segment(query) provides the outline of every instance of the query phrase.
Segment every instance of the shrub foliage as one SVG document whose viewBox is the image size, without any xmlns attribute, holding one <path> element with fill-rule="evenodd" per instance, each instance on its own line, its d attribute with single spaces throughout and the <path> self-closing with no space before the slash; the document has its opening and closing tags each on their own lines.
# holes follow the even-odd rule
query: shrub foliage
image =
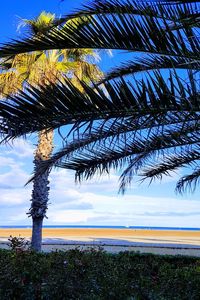
<svg viewBox="0 0 200 300">
<path fill-rule="evenodd" d="M 0 300 L 38 299 L 44 300 L 55 299 L 75 299 L 96 300 L 105 299 L 128 300 L 135 299 L 139 300 L 148 299 L 182 299 L 200 299 L 200 258 L 177 256 L 160 256 L 148 254 L 140 254 L 132 252 L 125 252 L 117 254 L 109 254 L 105 252 L 97 250 L 83 251 L 77 249 L 64 252 L 40 253 L 36 253 L 28 251 L 16 251 L 0 250 Z"/>
</svg>

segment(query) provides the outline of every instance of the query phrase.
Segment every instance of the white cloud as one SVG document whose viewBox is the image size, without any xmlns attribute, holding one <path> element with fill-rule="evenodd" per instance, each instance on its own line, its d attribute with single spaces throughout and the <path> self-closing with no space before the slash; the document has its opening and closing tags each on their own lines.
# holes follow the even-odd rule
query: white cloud
<svg viewBox="0 0 200 300">
<path fill-rule="evenodd" d="M 83 211 L 64 210 L 59 210 L 55 213 L 49 212 L 48 217 L 49 215 L 48 223 L 50 224 L 54 223 L 55 224 L 86 224 L 89 217 L 91 217 L 95 214 L 93 212 Z"/>
<path fill-rule="evenodd" d="M 52 204 L 53 205 L 53 209 L 54 211 L 61 210 L 67 210 L 65 209 L 72 210 L 89 210 L 93 208 L 93 207 L 92 203 L 83 200 L 83 201 L 80 200 L 70 201 L 71 199 L 67 200 L 69 199 L 67 197 L 66 201 L 61 202 L 57 204 L 57 202 L 50 204 L 50 208 Z"/>
<path fill-rule="evenodd" d="M 26 183 L 30 176 L 23 168 L 23 161 L 17 160 L 12 156 L 8 156 L 6 147 L 5 150 L 1 149 L 0 164 L 0 191 L 1 195 L 0 198 L 0 202 L 1 210 L 3 206 L 15 206 L 25 204 L 30 198 L 31 189 L 31 185 L 24 187 L 25 183 Z"/>
<path fill-rule="evenodd" d="M 118 179 L 119 181 L 119 177 L 112 169 L 109 175 L 104 175 L 99 178 L 95 178 L 87 181 L 84 181 L 80 183 L 75 184 L 75 179 L 74 172 L 62 169 L 59 170 L 53 171 L 50 175 L 51 185 L 52 189 L 58 189 L 58 188 L 64 192 L 64 190 L 69 189 L 73 186 L 73 190 L 84 192 L 91 191 L 89 192 L 102 193 L 113 193 L 117 194 L 119 184 Z"/>
<path fill-rule="evenodd" d="M 129 194 L 122 196 L 117 194 L 119 176 L 112 170 L 110 176 L 102 176 L 102 178 L 84 182 L 80 185 L 74 183 L 74 173 L 63 169 L 52 172 L 50 176 L 51 182 L 50 199 L 49 208 L 47 214 L 49 218 L 44 224 L 72 224 L 76 225 L 80 224 L 101 225 L 166 226 L 199 227 L 200 213 L 200 201 L 196 201 L 191 199 L 172 197 L 165 197 L 161 196 L 151 197 L 147 189 L 142 185 L 140 189 L 136 184 Z M 1 194 L 0 201 L 1 211 L 0 224 L 4 225 L 9 224 L 30 224 L 30 219 L 28 219 L 26 214 L 30 204 L 29 200 L 31 197 L 31 185 L 25 188 L 24 185 L 30 176 L 26 168 L 33 164 L 29 156 L 30 151 L 24 151 L 22 145 L 21 152 L 21 157 L 16 149 L 10 152 L 7 149 L 1 150 L 0 161 L 0 190 Z M 163 184 L 163 196 L 165 192 L 165 184 Z M 168 179 L 164 180 L 169 185 Z M 177 179 L 175 174 L 173 181 Z M 155 190 L 159 187 L 155 184 Z M 142 197 L 141 193 L 145 194 Z"/>
<path fill-rule="evenodd" d="M 20 188 L 24 186 L 28 179 L 29 179 L 30 175 L 21 168 L 20 163 L 19 165 L 12 160 L 9 166 L 10 168 L 10 169 L 5 171 L 5 172 L 0 174 L 0 189 L 3 188 L 8 187 L 12 189 L 13 188 Z"/>
<path fill-rule="evenodd" d="M 49 215 L 50 217 L 48 222 L 50 225 L 52 221 L 58 224 L 84 224 L 107 225 L 131 225 L 156 226 L 187 226 L 185 224 L 189 221 L 188 226 L 197 226 L 196 223 L 200 216 L 200 202 L 175 198 L 161 197 L 151 197 L 131 194 L 133 195 L 118 196 L 115 189 L 115 193 L 111 195 L 99 194 L 93 190 L 93 186 L 83 184 L 78 189 L 74 184 L 74 180 L 70 173 L 62 170 L 55 174 L 56 180 L 56 184 L 53 190 L 55 196 L 59 185 L 59 198 L 55 199 L 49 209 Z M 72 206 L 77 203 L 90 203 L 93 207 L 93 209 L 86 209 L 83 211 Z M 99 183 L 101 193 L 110 182 L 105 180 Z M 68 206 L 69 210 L 64 209 L 71 203 L 71 206 Z M 166 223 L 168 219 L 171 223 Z M 69 173 L 67 177 L 65 176 Z"/>
<path fill-rule="evenodd" d="M 1 155 L 0 158 L 0 167 L 5 167 L 5 166 L 10 168 L 11 167 L 14 165 L 15 167 L 16 165 L 16 163 L 14 159 L 10 157 L 6 157 Z"/>
<path fill-rule="evenodd" d="M 14 205 L 16 206 L 22 204 L 27 204 L 30 199 L 30 194 L 31 190 L 29 189 L 18 189 L 14 190 L 6 189 L 1 189 L 0 206 L 9 206 Z"/>
<path fill-rule="evenodd" d="M 20 138 L 19 139 L 15 139 L 12 143 L 7 144 L 6 148 L 5 146 L 5 151 L 7 155 L 13 155 L 19 158 L 33 158 L 34 147 L 31 143 L 30 141 L 24 140 Z"/>
</svg>

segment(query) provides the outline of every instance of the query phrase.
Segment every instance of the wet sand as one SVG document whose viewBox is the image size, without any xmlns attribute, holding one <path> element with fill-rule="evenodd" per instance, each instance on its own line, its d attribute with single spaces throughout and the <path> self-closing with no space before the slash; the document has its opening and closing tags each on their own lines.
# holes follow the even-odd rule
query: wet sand
<svg viewBox="0 0 200 300">
<path fill-rule="evenodd" d="M 126 250 L 156 253 L 161 254 L 179 254 L 200 256 L 200 231 L 180 230 L 159 230 L 127 229 L 94 228 L 43 228 L 43 250 L 50 251 L 57 249 L 70 249 L 78 245 L 82 245 L 82 247 L 101 245 L 108 251 L 115 252 Z M 0 227 L 0 243 L 6 243 L 9 236 L 21 236 L 30 239 L 31 233 L 31 228 L 11 228 L 1 229 Z"/>
</svg>

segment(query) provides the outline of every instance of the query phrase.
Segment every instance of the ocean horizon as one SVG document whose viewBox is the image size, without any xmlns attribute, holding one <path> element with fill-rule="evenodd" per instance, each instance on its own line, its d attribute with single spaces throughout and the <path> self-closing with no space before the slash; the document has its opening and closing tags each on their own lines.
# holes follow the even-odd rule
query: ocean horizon
<svg viewBox="0 0 200 300">
<path fill-rule="evenodd" d="M 150 226 L 112 226 L 106 225 L 108 226 L 89 225 L 44 225 L 43 228 L 66 228 L 89 228 L 104 229 L 102 228 L 115 229 L 133 229 L 160 230 L 182 230 L 199 231 L 200 229 L 200 228 L 196 227 L 168 227 Z M 0 225 L 0 229 L 13 228 L 30 228 L 33 226 L 29 225 L 5 225 L 7 226 Z"/>
</svg>

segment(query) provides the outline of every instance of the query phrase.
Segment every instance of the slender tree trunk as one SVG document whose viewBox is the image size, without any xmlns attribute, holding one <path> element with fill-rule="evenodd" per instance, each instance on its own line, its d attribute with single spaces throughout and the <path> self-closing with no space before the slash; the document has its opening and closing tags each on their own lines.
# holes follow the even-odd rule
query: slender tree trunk
<svg viewBox="0 0 200 300">
<path fill-rule="evenodd" d="M 43 218 L 42 217 L 40 218 L 32 218 L 32 224 L 33 222 L 32 229 L 32 239 L 31 243 L 32 249 L 38 252 L 42 251 L 41 250 L 42 233 Z"/>
<path fill-rule="evenodd" d="M 34 179 L 33 184 L 33 188 L 31 202 L 31 207 L 28 214 L 32 216 L 32 221 L 33 225 L 32 230 L 32 235 L 31 248 L 36 251 L 41 251 L 42 235 L 42 226 L 44 217 L 46 217 L 46 212 L 48 207 L 49 191 L 49 182 L 48 178 L 49 176 L 49 172 L 47 172 Z M 36 172 L 43 161 L 48 159 L 51 155 L 53 148 L 53 130 L 47 132 L 42 130 L 39 134 L 38 144 L 37 148 L 35 152 L 34 163 L 34 168 Z"/>
</svg>

